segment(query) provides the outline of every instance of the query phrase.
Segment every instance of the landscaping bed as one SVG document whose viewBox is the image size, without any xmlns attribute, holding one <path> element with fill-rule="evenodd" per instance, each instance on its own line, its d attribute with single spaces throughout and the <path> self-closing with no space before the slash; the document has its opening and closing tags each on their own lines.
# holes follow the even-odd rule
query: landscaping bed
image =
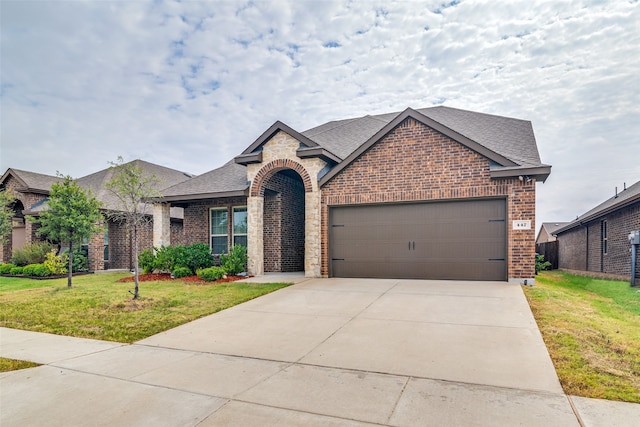
<svg viewBox="0 0 640 427">
<path fill-rule="evenodd" d="M 160 281 L 180 281 L 195 284 L 205 284 L 226 283 L 246 279 L 253 276 L 234 276 L 230 275 L 214 281 L 206 281 L 197 276 L 190 276 L 179 278 L 173 278 L 170 273 L 151 273 L 147 274 L 143 274 L 138 277 L 139 282 Z M 134 282 L 134 276 L 120 278 L 117 282 L 123 283 L 130 282 Z"/>
</svg>

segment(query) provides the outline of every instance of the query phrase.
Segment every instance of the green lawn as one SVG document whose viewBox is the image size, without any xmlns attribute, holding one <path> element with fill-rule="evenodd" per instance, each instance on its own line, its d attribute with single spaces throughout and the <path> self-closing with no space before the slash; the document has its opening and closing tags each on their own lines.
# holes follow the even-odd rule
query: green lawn
<svg viewBox="0 0 640 427">
<path fill-rule="evenodd" d="M 4 372 L 17 370 L 40 366 L 36 363 L 11 359 L 5 358 L 0 357 L 0 372 Z"/>
<path fill-rule="evenodd" d="M 127 277 L 127 273 L 110 273 L 106 274 L 95 274 L 73 277 L 73 288 L 66 288 L 66 278 L 50 280 L 36 280 L 0 277 L 0 326 L 63 335 L 131 343 L 206 315 L 214 313 L 289 285 L 289 283 L 246 283 L 234 282 L 218 284 L 192 284 L 178 280 L 166 281 L 140 282 L 140 298 L 133 301 L 129 292 L 133 287 L 132 283 L 117 283 L 118 278 Z"/>
<path fill-rule="evenodd" d="M 628 282 L 596 279 L 571 275 L 559 272 L 542 272 L 536 279 L 535 287 L 524 289 L 565 392 L 574 395 L 640 403 L 640 294 L 637 288 L 631 288 Z"/>
</svg>

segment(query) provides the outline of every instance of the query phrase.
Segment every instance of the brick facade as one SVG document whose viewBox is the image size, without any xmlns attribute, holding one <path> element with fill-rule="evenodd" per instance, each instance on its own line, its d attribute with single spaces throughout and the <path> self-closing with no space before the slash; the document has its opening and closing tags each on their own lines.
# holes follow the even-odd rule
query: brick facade
<svg viewBox="0 0 640 427">
<path fill-rule="evenodd" d="M 488 159 L 429 127 L 409 118 L 403 122 L 322 187 L 322 275 L 328 275 L 328 212 L 330 206 L 466 199 L 471 198 L 505 198 L 507 202 L 507 224 L 514 220 L 531 220 L 531 230 L 514 230 L 507 226 L 507 269 L 509 278 L 534 278 L 535 230 L 535 179 L 528 182 L 516 178 L 502 179 L 491 179 Z"/>
<path fill-rule="evenodd" d="M 611 274 L 619 276 L 630 277 L 631 271 L 631 259 L 630 246 L 627 235 L 632 231 L 640 229 L 640 202 L 639 202 L 610 213 L 594 220 L 559 234 L 558 238 L 559 264 L 559 269 Z M 606 221 L 607 237 L 607 253 L 603 253 L 603 221 Z M 635 275 L 640 278 L 640 264 Z"/>
<path fill-rule="evenodd" d="M 264 236 L 264 272 L 287 272 L 304 271 L 304 254 L 305 232 L 304 213 L 305 189 L 301 179 L 296 179 L 283 173 L 275 173 L 263 185 L 265 193 L 264 200 L 263 232 Z"/>
<path fill-rule="evenodd" d="M 223 198 L 192 202 L 184 207 L 184 219 L 183 223 L 182 244 L 189 245 L 197 243 L 204 243 L 210 246 L 210 208 L 216 208 L 227 207 L 229 218 L 232 218 L 232 207 L 236 206 L 247 206 L 247 201 L 246 197 L 232 197 L 230 198 Z M 228 246 L 231 247 L 232 225 L 232 221 L 229 221 L 228 228 Z M 174 239 L 174 235 L 172 230 L 171 243 L 173 245 L 179 244 Z"/>
</svg>

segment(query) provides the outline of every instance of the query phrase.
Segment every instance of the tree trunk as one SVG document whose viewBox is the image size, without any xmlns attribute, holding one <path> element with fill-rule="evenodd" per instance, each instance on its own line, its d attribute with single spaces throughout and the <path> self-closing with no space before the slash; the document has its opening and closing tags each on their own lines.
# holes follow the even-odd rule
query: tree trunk
<svg viewBox="0 0 640 427">
<path fill-rule="evenodd" d="M 68 288 L 72 288 L 72 276 L 73 256 L 73 244 L 70 240 L 69 244 L 68 265 Z"/>
<path fill-rule="evenodd" d="M 133 244 L 133 250 L 134 272 L 134 283 L 135 283 L 133 299 L 138 299 L 139 295 L 139 283 L 138 260 L 138 240 L 137 225 L 134 225 Z"/>
</svg>

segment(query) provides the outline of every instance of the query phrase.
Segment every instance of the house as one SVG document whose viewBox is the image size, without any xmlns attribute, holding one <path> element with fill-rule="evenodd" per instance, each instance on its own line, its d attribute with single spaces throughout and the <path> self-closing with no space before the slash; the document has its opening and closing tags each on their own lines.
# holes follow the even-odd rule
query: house
<svg viewBox="0 0 640 427">
<path fill-rule="evenodd" d="M 84 246 L 88 256 L 90 271 L 109 269 L 131 269 L 133 265 L 133 256 L 131 252 L 131 237 L 127 231 L 125 225 L 110 218 L 108 212 L 120 210 L 118 199 L 104 186 L 113 176 L 113 169 L 107 168 L 97 172 L 77 179 L 78 184 L 84 188 L 92 191 L 93 195 L 101 202 L 104 216 L 103 231 L 90 239 Z M 11 189 L 16 196 L 13 238 L 2 247 L 2 262 L 10 262 L 12 250 L 18 248 L 27 243 L 44 240 L 35 233 L 39 225 L 24 220 L 24 215 L 39 216 L 42 211 L 47 209 L 47 197 L 52 184 L 61 181 L 61 178 L 9 168 L 0 181 L 1 189 Z M 188 180 L 192 175 L 162 166 L 140 160 L 133 160 L 132 163 L 146 174 L 158 178 L 157 190 Z M 182 208 L 171 208 L 169 214 L 168 229 L 164 231 L 176 245 L 182 242 L 183 237 L 182 216 Z M 153 206 L 149 205 L 148 210 L 150 220 L 139 233 L 140 249 L 163 245 L 162 241 L 154 242 Z M 25 230 L 21 233 L 20 226 Z M 25 238 L 19 238 L 22 233 Z"/>
<path fill-rule="evenodd" d="M 440 106 L 334 121 L 300 132 L 278 121 L 231 161 L 219 168 L 163 190 L 154 222 L 165 224 L 169 219 L 169 207 L 184 208 L 184 244 L 208 243 L 214 253 L 226 252 L 232 244 L 247 244 L 249 274 L 261 275 L 267 272 L 303 271 L 309 277 L 361 277 L 521 281 L 534 278 L 535 228 L 535 184 L 549 177 L 551 167 L 541 162 L 532 127 L 528 121 Z"/>
<path fill-rule="evenodd" d="M 547 223 L 543 223 L 540 228 L 539 232 L 536 239 L 536 245 L 556 241 L 555 232 L 559 229 L 567 225 L 569 222 L 549 222 Z"/>
<path fill-rule="evenodd" d="M 555 231 L 558 243 L 559 269 L 596 273 L 602 273 L 627 279 L 631 274 L 631 255 L 628 235 L 633 231 L 640 230 L 640 181 L 639 181 L 615 195 L 579 217 L 573 221 Z M 640 276 L 640 268 L 636 268 L 636 277 Z"/>
<path fill-rule="evenodd" d="M 10 168 L 0 177 L 0 191 L 10 191 L 14 194 L 16 198 L 11 207 L 15 213 L 13 220 L 12 235 L 4 244 L 0 245 L 0 262 L 10 262 L 13 249 L 20 249 L 27 243 L 39 240 L 36 235 L 37 225 L 25 220 L 24 213 L 25 208 L 36 204 L 46 199 L 52 184 L 63 180 L 59 177 Z"/>
</svg>

